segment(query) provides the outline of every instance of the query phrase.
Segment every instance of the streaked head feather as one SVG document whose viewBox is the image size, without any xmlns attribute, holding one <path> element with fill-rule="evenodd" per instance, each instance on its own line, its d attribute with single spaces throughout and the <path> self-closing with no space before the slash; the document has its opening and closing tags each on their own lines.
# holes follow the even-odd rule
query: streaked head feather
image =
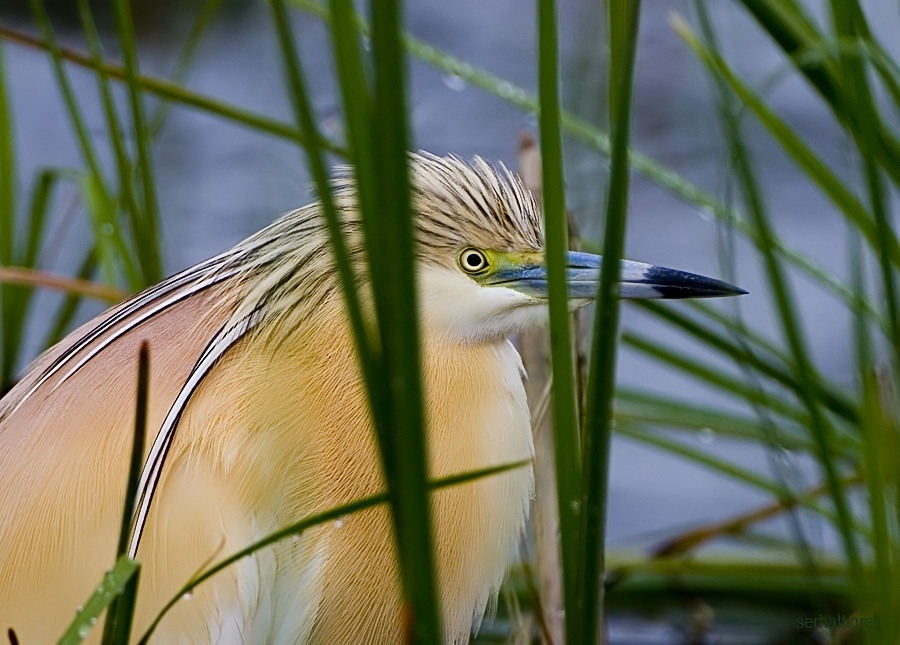
<svg viewBox="0 0 900 645">
<path fill-rule="evenodd" d="M 477 156 L 469 163 L 454 156 L 442 157 L 422 153 L 411 155 L 412 207 L 419 265 L 454 266 L 457 252 L 468 246 L 499 251 L 537 252 L 543 248 L 543 232 L 540 211 L 520 180 L 503 165 L 496 169 Z M 240 277 L 245 286 L 245 297 L 233 315 L 235 321 L 263 311 L 262 325 L 274 320 L 294 326 L 324 304 L 340 303 L 338 278 L 320 205 L 315 203 L 286 214 L 238 246 L 233 262 L 255 267 Z M 352 170 L 344 168 L 337 173 L 334 183 L 334 197 L 342 222 L 347 246 L 358 276 L 365 276 L 363 232 Z"/>
</svg>

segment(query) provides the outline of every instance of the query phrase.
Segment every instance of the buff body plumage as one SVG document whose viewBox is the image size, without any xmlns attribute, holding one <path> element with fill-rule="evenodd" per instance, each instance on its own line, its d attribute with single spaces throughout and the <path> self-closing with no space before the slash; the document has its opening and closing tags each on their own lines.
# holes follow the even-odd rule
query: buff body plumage
<svg viewBox="0 0 900 645">
<path fill-rule="evenodd" d="M 144 485 L 135 524 L 145 526 L 136 556 L 143 563 L 135 628 L 140 635 L 165 602 L 200 569 L 305 516 L 382 491 L 383 477 L 351 335 L 324 224 L 315 204 L 286 215 L 236 247 L 148 289 L 77 330 L 42 357 L 0 403 L 0 628 L 13 628 L 25 645 L 55 641 L 114 559 L 132 433 L 137 351 L 145 340 L 151 352 L 149 427 Z M 520 359 L 507 338 L 546 319 L 547 280 L 541 222 L 535 203 L 517 179 L 482 162 L 413 155 L 411 168 L 429 475 L 437 477 L 526 460 L 533 454 Z M 256 553 L 201 584 L 166 616 L 156 633 L 155 643 L 384 644 L 403 642 L 405 627 L 388 508 L 380 507 L 346 517 Z M 433 499 L 436 560 L 445 643 L 465 643 L 500 583 L 524 526 L 532 487 L 531 468 L 522 468 L 435 492 Z M 643 263 L 621 261 L 620 294 L 630 298 L 719 297 L 745 292 L 718 280 Z M 596 294 L 601 257 L 572 251 L 565 256 L 571 307 L 584 305 Z M 338 179 L 334 192 L 351 258 L 362 277 L 365 253 L 352 182 Z M 363 277 L 364 310 L 372 297 Z"/>
<path fill-rule="evenodd" d="M 0 404 L 0 627 L 14 629 L 24 644 L 54 642 L 114 559 L 133 424 L 135 363 L 141 342 L 149 342 L 151 358 L 148 448 L 192 375 L 200 379 L 181 412 L 137 556 L 143 565 L 135 630 L 139 636 L 165 601 L 199 569 L 302 517 L 383 490 L 383 478 L 349 330 L 319 209 L 314 205 L 289 214 L 229 252 L 186 271 L 116 307 L 76 331 L 40 359 Z M 427 430 L 431 475 L 435 477 L 529 458 L 533 452 L 519 356 L 505 337 L 528 322 L 522 316 L 482 333 L 465 329 L 466 302 L 454 302 L 456 321 L 446 321 L 444 289 L 462 298 L 478 286 L 455 267 L 455 254 L 466 245 L 532 253 L 541 250 L 540 221 L 530 199 L 512 177 L 496 175 L 486 164 L 417 156 L 413 158 Z M 404 625 L 388 509 L 381 507 L 350 516 L 264 550 L 223 571 L 176 605 L 159 626 L 154 643 L 401 643 Z M 435 544 L 446 642 L 465 642 L 499 585 L 523 528 L 532 487 L 531 470 L 522 468 L 434 494 Z M 354 260 L 363 258 L 352 186 L 345 180 L 335 189 Z M 225 342 L 225 332 L 251 319 L 248 331 L 222 345 L 221 358 L 197 376 L 197 363 L 208 348 Z"/>
</svg>

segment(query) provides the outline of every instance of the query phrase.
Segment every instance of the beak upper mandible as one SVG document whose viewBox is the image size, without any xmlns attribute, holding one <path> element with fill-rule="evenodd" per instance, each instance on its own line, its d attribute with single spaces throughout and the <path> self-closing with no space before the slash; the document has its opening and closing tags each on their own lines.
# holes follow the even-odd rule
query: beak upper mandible
<svg viewBox="0 0 900 645">
<path fill-rule="evenodd" d="M 660 266 L 627 260 L 620 260 L 620 297 L 632 299 L 648 299 L 657 298 L 672 299 L 720 297 L 742 295 L 748 292 L 726 282 L 696 274 Z M 596 296 L 600 275 L 602 257 L 598 255 L 570 251 L 567 255 L 567 280 L 570 298 L 592 298 Z"/>
<path fill-rule="evenodd" d="M 620 297 L 632 299 L 672 299 L 721 297 L 747 294 L 747 291 L 720 280 L 665 267 L 627 260 L 620 260 Z M 571 299 L 593 299 L 597 293 L 603 256 L 587 253 L 569 252 L 566 254 L 568 294 Z M 483 282 L 487 285 L 508 287 L 538 298 L 547 298 L 547 271 L 545 265 L 536 263 L 509 267 L 500 271 Z"/>
</svg>

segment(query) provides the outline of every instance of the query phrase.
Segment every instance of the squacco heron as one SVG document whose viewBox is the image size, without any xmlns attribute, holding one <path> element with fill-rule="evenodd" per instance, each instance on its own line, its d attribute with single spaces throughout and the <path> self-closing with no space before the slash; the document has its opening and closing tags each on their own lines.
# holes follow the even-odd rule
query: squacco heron
<svg viewBox="0 0 900 645">
<path fill-rule="evenodd" d="M 148 342 L 152 358 L 145 475 L 159 447 L 155 438 L 177 429 L 162 466 L 137 556 L 143 565 L 135 627 L 139 635 L 164 603 L 203 566 L 305 516 L 382 491 L 383 478 L 352 338 L 320 208 L 314 204 L 289 213 L 227 252 L 180 273 L 110 309 L 45 353 L 0 403 L 0 628 L 13 628 L 24 645 L 53 643 L 114 560 L 133 428 L 134 383 L 139 345 Z M 521 360 L 508 338 L 546 319 L 546 285 L 541 214 L 517 178 L 484 162 L 414 155 L 411 162 L 428 450 L 432 478 L 531 458 L 533 448 Z M 171 610 L 155 634 L 157 643 L 383 644 L 401 642 L 404 629 L 389 510 L 380 506 L 317 528 L 248 557 L 204 583 Z M 465 643 L 500 583 L 523 530 L 532 491 L 532 472 L 523 468 L 435 492 L 433 499 L 435 554 L 446 643 Z M 721 281 L 636 262 L 621 262 L 621 294 L 629 298 L 732 296 L 742 291 Z M 573 307 L 588 302 L 595 293 L 601 258 L 585 253 L 568 253 L 568 278 Z M 348 178 L 336 180 L 334 192 L 353 259 L 361 262 L 364 253 L 353 184 Z"/>
</svg>

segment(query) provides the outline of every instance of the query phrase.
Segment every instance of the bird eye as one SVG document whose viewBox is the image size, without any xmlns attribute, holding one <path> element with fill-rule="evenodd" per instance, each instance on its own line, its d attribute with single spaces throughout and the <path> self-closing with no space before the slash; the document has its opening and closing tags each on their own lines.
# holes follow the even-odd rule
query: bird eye
<svg viewBox="0 0 900 645">
<path fill-rule="evenodd" d="M 461 268 L 467 273 L 474 274 L 484 270 L 488 265 L 488 261 L 483 252 L 473 248 L 466 248 L 458 255 L 458 262 Z"/>
</svg>

